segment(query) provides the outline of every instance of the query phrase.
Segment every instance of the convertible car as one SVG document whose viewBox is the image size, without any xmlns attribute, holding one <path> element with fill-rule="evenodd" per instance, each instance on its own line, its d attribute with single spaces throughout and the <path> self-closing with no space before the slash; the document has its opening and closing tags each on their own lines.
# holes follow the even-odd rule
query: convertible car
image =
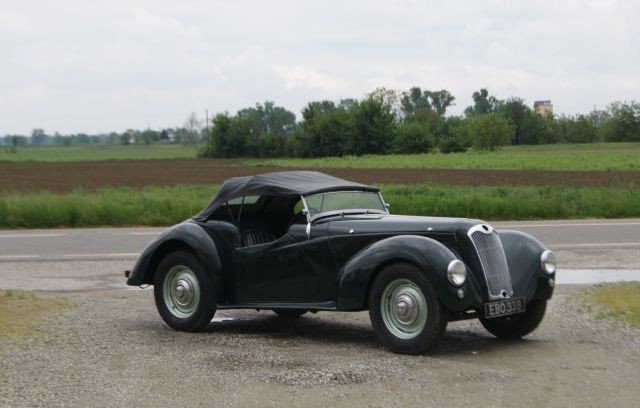
<svg viewBox="0 0 640 408">
<path fill-rule="evenodd" d="M 477 318 L 491 334 L 505 338 L 519 338 L 532 332 L 542 320 L 553 291 L 556 267 L 554 254 L 531 236 L 517 231 L 497 230 L 481 220 L 392 215 L 378 188 L 310 171 L 290 171 L 227 179 L 213 199 L 199 214 L 161 233 L 144 249 L 133 270 L 125 272 L 128 285 L 152 284 L 158 312 L 167 325 L 176 330 L 195 331 L 206 328 L 217 310 L 245 308 L 271 310 L 284 318 L 296 318 L 308 312 L 329 311 L 368 311 L 375 334 L 384 345 L 395 353 L 418 354 L 428 351 L 442 335 L 449 321 Z"/>
</svg>

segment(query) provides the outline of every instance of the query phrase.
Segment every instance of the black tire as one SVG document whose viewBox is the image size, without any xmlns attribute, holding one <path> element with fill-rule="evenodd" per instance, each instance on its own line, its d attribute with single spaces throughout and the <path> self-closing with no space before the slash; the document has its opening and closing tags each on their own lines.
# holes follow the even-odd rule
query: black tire
<svg viewBox="0 0 640 408">
<path fill-rule="evenodd" d="M 176 251 L 166 256 L 159 265 L 154 278 L 154 298 L 159 313 L 166 324 L 175 330 L 191 332 L 201 330 L 207 326 L 214 316 L 216 309 L 215 291 L 211 279 L 206 275 L 202 265 L 193 254 L 185 251 Z M 182 290 L 177 289 L 181 284 Z M 192 297 L 187 297 L 190 292 Z M 177 288 L 170 291 L 169 288 Z"/>
<path fill-rule="evenodd" d="M 375 333 L 379 340 L 388 348 L 395 353 L 412 355 L 421 354 L 433 347 L 445 331 L 447 323 L 447 315 L 446 310 L 439 300 L 432 284 L 422 271 L 410 264 L 399 263 L 388 266 L 378 274 L 370 290 L 369 297 L 369 315 Z M 392 303 L 398 306 L 391 308 Z"/>
<path fill-rule="evenodd" d="M 527 304 L 526 311 L 519 314 L 490 319 L 480 318 L 479 320 L 486 330 L 497 337 L 507 339 L 519 339 L 534 331 L 542 321 L 546 311 L 547 301 L 534 299 Z"/>
<path fill-rule="evenodd" d="M 279 316 L 285 318 L 291 319 L 300 317 L 306 313 L 307 313 L 307 310 L 295 309 L 274 309 L 273 312 Z"/>
</svg>

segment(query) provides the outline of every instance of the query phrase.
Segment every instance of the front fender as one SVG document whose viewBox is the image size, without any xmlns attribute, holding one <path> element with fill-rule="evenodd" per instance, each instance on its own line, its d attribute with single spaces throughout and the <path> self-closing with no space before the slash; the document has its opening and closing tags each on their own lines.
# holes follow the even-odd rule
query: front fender
<svg viewBox="0 0 640 408">
<path fill-rule="evenodd" d="M 385 266 L 395 262 L 407 262 L 413 264 L 425 273 L 433 284 L 441 302 L 450 308 L 459 308 L 461 302 L 457 297 L 457 290 L 448 281 L 446 275 L 447 266 L 452 260 L 457 259 L 456 255 L 440 242 L 421 236 L 403 235 L 388 238 L 374 243 L 363 249 L 355 255 L 346 263 L 338 274 L 336 304 L 338 310 L 364 310 L 367 306 L 367 297 L 370 286 L 379 271 Z"/>
<path fill-rule="evenodd" d="M 187 250 L 193 253 L 203 266 L 207 275 L 212 279 L 215 288 L 220 288 L 220 281 L 221 263 L 219 254 L 212 239 L 203 228 L 196 224 L 188 221 L 167 229 L 150 242 L 142 252 L 127 280 L 127 285 L 136 286 L 144 284 L 153 284 L 154 275 L 158 265 L 166 255 L 175 250 Z"/>
<path fill-rule="evenodd" d="M 549 283 L 549 278 L 555 279 L 555 276 L 546 275 L 543 271 L 540 262 L 541 255 L 547 248 L 531 235 L 519 231 L 509 230 L 497 230 L 505 253 L 510 273 L 514 292 L 514 297 L 524 297 L 528 303 L 533 299 L 550 299 L 553 292 L 553 288 Z"/>
</svg>

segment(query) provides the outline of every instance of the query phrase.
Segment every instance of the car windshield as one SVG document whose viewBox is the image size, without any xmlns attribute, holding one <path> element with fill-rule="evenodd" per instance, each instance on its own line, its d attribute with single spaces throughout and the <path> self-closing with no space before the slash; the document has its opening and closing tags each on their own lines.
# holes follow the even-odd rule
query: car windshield
<svg viewBox="0 0 640 408">
<path fill-rule="evenodd" d="M 305 199 L 309 212 L 309 214 L 312 218 L 320 214 L 338 211 L 344 211 L 365 212 L 369 211 L 376 212 L 387 212 L 385 205 L 379 193 L 375 192 L 353 191 L 343 191 L 341 192 L 330 192 L 317 194 L 305 197 Z"/>
</svg>

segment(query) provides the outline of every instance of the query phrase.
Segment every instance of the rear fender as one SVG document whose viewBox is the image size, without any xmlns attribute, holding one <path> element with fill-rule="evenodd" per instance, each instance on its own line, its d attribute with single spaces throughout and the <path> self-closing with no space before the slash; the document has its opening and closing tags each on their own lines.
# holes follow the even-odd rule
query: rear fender
<svg viewBox="0 0 640 408">
<path fill-rule="evenodd" d="M 153 284 L 155 272 L 162 259 L 170 253 L 177 250 L 186 250 L 192 253 L 204 267 L 206 275 L 211 278 L 215 288 L 220 288 L 221 260 L 213 239 L 199 225 L 189 222 L 184 222 L 166 230 L 152 240 L 142 252 L 127 280 L 127 285 L 134 286 L 145 284 Z"/>
<path fill-rule="evenodd" d="M 446 275 L 447 266 L 453 260 L 458 258 L 448 248 L 439 242 L 429 238 L 411 235 L 402 235 L 388 238 L 374 243 L 360 251 L 345 264 L 338 275 L 336 305 L 338 310 L 363 310 L 367 308 L 367 301 L 369 289 L 377 274 L 386 266 L 396 262 L 402 262 L 411 263 L 424 272 L 433 284 L 440 300 L 445 306 L 457 304 L 459 307 L 460 301 L 456 296 L 457 290 L 448 281 Z"/>
</svg>

